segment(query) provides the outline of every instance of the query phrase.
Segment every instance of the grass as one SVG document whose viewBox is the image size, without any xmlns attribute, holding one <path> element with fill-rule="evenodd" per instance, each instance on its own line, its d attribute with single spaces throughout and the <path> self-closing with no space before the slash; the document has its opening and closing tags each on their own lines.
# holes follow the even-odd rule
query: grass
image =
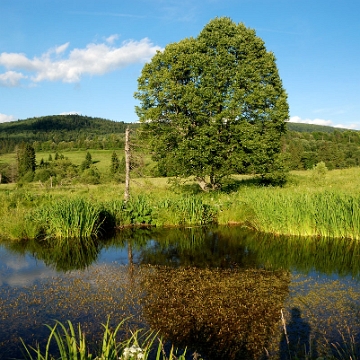
<svg viewBox="0 0 360 360">
<path fill-rule="evenodd" d="M 156 354 L 154 360 L 185 360 L 186 356 L 186 351 L 179 351 L 172 346 L 169 354 L 166 354 L 161 339 L 157 340 L 156 334 L 148 333 L 143 334 L 139 330 L 132 333 L 131 337 L 122 341 L 119 340 L 119 336 L 125 321 L 120 322 L 115 329 L 111 329 L 108 322 L 102 325 L 104 330 L 100 348 L 96 350 L 94 356 L 89 350 L 85 333 L 78 324 L 77 330 L 69 320 L 66 325 L 58 321 L 54 326 L 47 325 L 50 332 L 44 351 L 38 345 L 36 348 L 28 346 L 22 341 L 25 351 L 25 359 L 30 360 L 54 360 L 54 359 L 67 360 L 148 360 L 151 351 Z M 53 352 L 50 351 L 52 341 L 55 341 L 56 346 Z"/>
<path fill-rule="evenodd" d="M 63 200 L 68 200 L 67 206 L 76 208 L 82 201 L 89 209 L 93 206 L 103 208 L 109 216 L 115 218 L 117 226 L 148 224 L 160 226 L 192 226 L 212 223 L 225 224 L 239 224 L 267 233 L 302 236 L 322 236 L 336 238 L 360 239 L 360 180 L 358 168 L 330 171 L 315 180 L 313 171 L 292 172 L 288 183 L 283 188 L 267 187 L 259 187 L 250 176 L 236 176 L 223 191 L 204 193 L 198 190 L 197 185 L 189 180 L 182 184 L 170 183 L 164 178 L 132 178 L 130 190 L 133 198 L 125 208 L 123 202 L 124 184 L 77 185 L 57 186 L 50 189 L 33 182 L 19 189 L 11 184 L 1 184 L 0 189 L 0 200 L 3 205 L 0 211 L 0 236 L 13 239 L 20 238 L 31 238 L 36 236 L 36 229 L 33 222 L 26 221 L 36 214 L 45 213 L 44 218 L 50 219 L 54 229 L 56 221 L 62 217 L 56 204 L 60 201 L 62 207 L 66 207 Z M 77 226 L 75 211 L 70 216 L 74 220 L 64 221 L 64 235 L 57 231 L 53 231 L 54 236 L 87 236 L 92 233 L 96 234 L 97 230 L 84 231 L 84 235 L 70 232 L 70 227 Z M 90 212 L 92 219 L 96 215 Z"/>
<path fill-rule="evenodd" d="M 60 239 L 67 238 L 84 238 L 94 236 L 96 237 L 107 232 L 103 226 L 107 215 L 109 219 L 111 216 L 99 205 L 94 204 L 81 198 L 75 198 L 73 199 L 66 199 L 56 202 L 52 202 L 33 211 L 29 217 L 29 222 L 37 224 L 39 236 L 42 234 L 46 237 L 51 237 Z"/>
<path fill-rule="evenodd" d="M 111 163 L 111 156 L 114 150 L 101 150 L 92 149 L 88 150 L 92 157 L 93 164 L 97 167 L 100 172 L 104 173 L 109 172 L 110 167 Z M 57 152 L 64 155 L 64 157 L 69 159 L 72 163 L 76 165 L 80 165 L 85 159 L 87 151 L 83 150 L 73 150 L 69 151 L 61 151 Z M 45 152 L 37 152 L 36 155 L 37 162 L 39 163 L 42 157 L 46 162 L 51 154 L 53 160 L 55 157 L 55 152 L 43 151 Z M 123 155 L 123 151 L 116 151 L 120 159 Z"/>
</svg>

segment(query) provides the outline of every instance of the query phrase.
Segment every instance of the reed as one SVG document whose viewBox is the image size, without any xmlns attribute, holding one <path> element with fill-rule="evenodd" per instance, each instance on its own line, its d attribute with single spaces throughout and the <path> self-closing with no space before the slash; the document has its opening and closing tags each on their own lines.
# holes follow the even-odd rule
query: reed
<svg viewBox="0 0 360 360">
<path fill-rule="evenodd" d="M 176 349 L 173 345 L 168 353 L 165 351 L 163 341 L 157 338 L 156 334 L 143 332 L 139 330 L 132 332 L 130 338 L 123 340 L 119 340 L 120 336 L 125 320 L 120 322 L 113 331 L 110 327 L 108 318 L 107 324 L 102 324 L 104 331 L 100 348 L 95 350 L 95 356 L 90 352 L 86 337 L 79 323 L 76 331 L 74 326 L 71 321 L 67 321 L 67 326 L 59 321 L 53 326 L 46 325 L 50 332 L 44 351 L 43 352 L 38 344 L 36 348 L 26 345 L 21 338 L 24 349 L 24 355 L 26 360 L 50 360 L 54 359 L 67 360 L 147 360 L 151 352 L 155 354 L 155 360 L 186 360 L 186 350 L 183 351 Z M 55 351 L 56 355 L 50 351 L 52 340 L 56 343 Z M 197 353 L 193 353 L 193 359 L 201 360 Z"/>
<path fill-rule="evenodd" d="M 200 197 L 190 196 L 185 196 L 181 197 L 175 197 L 163 199 L 164 200 L 158 202 L 157 207 L 157 225 L 173 225 L 177 226 L 194 225 L 205 225 L 217 222 L 217 212 L 215 208 L 210 205 L 205 203 Z"/>
<path fill-rule="evenodd" d="M 28 220 L 36 222 L 38 229 L 38 236 L 49 238 L 84 238 L 93 236 L 97 237 L 107 230 L 102 226 L 107 216 L 110 217 L 110 214 L 103 209 L 100 205 L 93 204 L 81 198 L 74 199 L 66 199 L 46 205 L 36 210 L 29 216 Z"/>
<path fill-rule="evenodd" d="M 282 189 L 260 189 L 257 191 L 247 191 L 243 196 L 244 200 L 254 211 L 255 215 L 253 225 L 255 228 L 263 232 L 276 234 L 306 236 L 319 236 L 335 238 L 343 238 L 360 239 L 360 195 L 354 194 L 351 195 L 338 191 L 305 192 L 281 191 Z"/>
</svg>

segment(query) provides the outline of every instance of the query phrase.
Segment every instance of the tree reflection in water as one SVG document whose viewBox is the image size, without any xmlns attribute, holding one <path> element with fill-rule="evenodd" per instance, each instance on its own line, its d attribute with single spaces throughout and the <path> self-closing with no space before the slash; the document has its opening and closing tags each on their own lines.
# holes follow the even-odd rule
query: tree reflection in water
<svg viewBox="0 0 360 360">
<path fill-rule="evenodd" d="M 285 271 L 268 271 L 260 269 L 245 270 L 237 268 L 229 269 L 201 269 L 193 267 L 183 268 L 172 268 L 164 266 L 153 266 L 143 280 L 143 286 L 146 294 L 143 299 L 143 316 L 153 329 L 157 329 L 167 339 L 179 346 L 189 346 L 208 358 L 215 359 L 259 359 L 272 340 L 279 337 L 279 318 L 280 310 L 288 293 L 288 286 L 290 279 L 289 273 Z"/>
<path fill-rule="evenodd" d="M 43 242 L 8 243 L 5 248 L 17 253 L 32 255 L 60 273 L 57 280 L 42 280 L 33 288 L 4 289 L 0 294 L 3 298 L 3 308 L 7 315 L 3 319 L 4 339 L 12 331 L 12 338 L 26 328 L 33 333 L 50 317 L 60 320 L 80 320 L 90 322 L 88 333 L 95 335 L 93 326 L 105 321 L 108 314 L 115 322 L 120 317 L 134 315 L 138 326 L 149 326 L 178 346 L 189 346 L 211 359 L 261 358 L 272 344 L 279 345 L 281 336 L 279 324 L 281 308 L 292 309 L 294 305 L 285 304 L 285 299 L 294 285 L 290 285 L 292 271 L 297 271 L 305 275 L 314 270 L 324 274 L 349 275 L 359 279 L 360 269 L 360 244 L 352 241 L 340 241 L 324 239 L 274 238 L 241 229 L 228 227 L 208 228 L 199 227 L 187 229 L 125 229 L 115 238 L 106 240 L 84 239 L 80 243 L 73 239 L 62 242 L 51 240 Z M 109 254 L 120 252 L 129 261 L 110 263 L 95 264 L 102 249 Z M 299 305 L 302 317 L 288 316 L 288 326 L 310 319 Z M 33 316 L 15 320 L 12 311 L 26 315 L 30 309 Z M 313 322 L 309 323 L 312 331 L 316 330 Z M 11 319 L 11 331 L 9 329 L 8 319 Z M 320 292 L 313 290 L 319 298 Z M 14 298 L 19 305 L 15 307 Z"/>
</svg>

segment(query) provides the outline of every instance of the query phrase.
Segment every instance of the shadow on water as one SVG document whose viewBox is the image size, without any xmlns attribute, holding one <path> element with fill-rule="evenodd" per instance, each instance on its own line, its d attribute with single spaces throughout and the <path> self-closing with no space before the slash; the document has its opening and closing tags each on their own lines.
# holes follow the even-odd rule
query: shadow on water
<svg viewBox="0 0 360 360">
<path fill-rule="evenodd" d="M 317 359 L 318 357 L 316 346 L 316 341 L 312 341 L 311 337 L 312 331 L 310 324 L 302 318 L 301 314 L 301 310 L 295 307 L 291 309 L 291 317 L 290 321 L 286 326 L 286 333 L 285 330 L 281 340 L 280 346 L 281 360 L 302 359 L 310 358 L 311 359 Z"/>
<path fill-rule="evenodd" d="M 21 335 L 27 343 L 34 344 L 47 331 L 43 329 L 43 323 L 51 323 L 54 319 L 85 323 L 84 329 L 91 334 L 95 342 L 101 328 L 100 323 L 104 323 L 109 314 L 113 325 L 127 317 L 132 316 L 131 325 L 159 330 L 166 339 L 179 346 L 187 346 L 198 351 L 207 359 L 260 359 L 266 357 L 266 350 L 274 343 L 278 344 L 285 360 L 289 354 L 308 354 L 317 355 L 316 345 L 309 340 L 313 330 L 297 307 L 293 307 L 286 325 L 291 349 L 282 335 L 280 313 L 290 292 L 291 273 L 296 272 L 304 275 L 316 272 L 330 276 L 360 278 L 360 246 L 355 241 L 275 237 L 267 236 L 236 227 L 196 227 L 177 229 L 125 229 L 109 240 L 83 239 L 79 241 L 75 239 L 6 243 L 0 249 L 9 263 L 2 269 L 0 260 L 0 307 L 2 314 L 0 321 L 0 337 L 0 359 L 3 351 L 2 344 L 18 344 L 17 340 Z M 38 274 L 28 286 L 13 286 L 5 277 L 10 278 L 9 267 L 13 266 L 15 271 L 31 261 Z M 17 263 L 10 257 L 17 255 Z M 7 349 L 6 357 L 13 353 Z"/>
</svg>

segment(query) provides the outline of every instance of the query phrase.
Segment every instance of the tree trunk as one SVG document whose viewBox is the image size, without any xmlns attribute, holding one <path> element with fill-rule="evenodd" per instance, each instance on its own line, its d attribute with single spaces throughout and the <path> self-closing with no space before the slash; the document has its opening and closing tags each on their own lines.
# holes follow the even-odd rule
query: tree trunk
<svg viewBox="0 0 360 360">
<path fill-rule="evenodd" d="M 209 191 L 208 184 L 205 180 L 204 178 L 200 177 L 196 177 L 195 179 L 199 185 L 202 190 L 206 192 L 208 192 Z"/>
<path fill-rule="evenodd" d="M 126 203 L 129 200 L 130 196 L 130 151 L 129 136 L 130 130 L 128 126 L 125 133 L 125 173 L 126 171 L 125 178 L 125 186 L 124 199 Z"/>
</svg>

